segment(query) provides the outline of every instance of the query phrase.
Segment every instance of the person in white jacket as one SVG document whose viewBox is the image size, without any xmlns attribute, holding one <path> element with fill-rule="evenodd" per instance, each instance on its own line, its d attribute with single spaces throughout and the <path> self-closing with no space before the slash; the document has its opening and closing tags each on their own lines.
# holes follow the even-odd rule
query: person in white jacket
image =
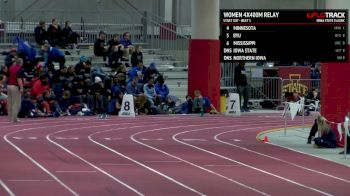
<svg viewBox="0 0 350 196">
<path fill-rule="evenodd" d="M 151 77 L 145 85 L 144 83 L 143 89 L 144 93 L 146 96 L 148 101 L 150 102 L 152 106 L 154 105 L 158 105 L 159 103 L 159 98 L 156 94 L 154 86 L 154 79 L 152 78 Z"/>
</svg>

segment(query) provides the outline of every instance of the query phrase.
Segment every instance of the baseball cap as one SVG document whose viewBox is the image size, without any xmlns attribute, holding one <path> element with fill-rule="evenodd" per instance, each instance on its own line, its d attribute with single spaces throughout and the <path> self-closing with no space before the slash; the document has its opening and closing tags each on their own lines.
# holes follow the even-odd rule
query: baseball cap
<svg viewBox="0 0 350 196">
<path fill-rule="evenodd" d="M 86 56 L 81 56 L 80 58 L 80 62 L 86 62 L 88 60 Z"/>
<path fill-rule="evenodd" d="M 152 69 L 155 69 L 156 68 L 156 64 L 152 62 L 149 67 Z"/>
<path fill-rule="evenodd" d="M 95 79 L 95 83 L 103 82 L 102 81 L 102 79 L 100 77 L 96 76 Z"/>
</svg>

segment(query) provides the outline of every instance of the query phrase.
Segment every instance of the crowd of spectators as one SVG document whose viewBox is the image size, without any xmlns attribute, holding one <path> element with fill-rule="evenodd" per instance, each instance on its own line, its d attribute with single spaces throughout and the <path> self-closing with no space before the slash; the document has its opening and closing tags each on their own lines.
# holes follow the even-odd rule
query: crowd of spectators
<svg viewBox="0 0 350 196">
<path fill-rule="evenodd" d="M 70 21 L 65 21 L 65 25 L 63 29 L 60 28 L 59 21 L 55 18 L 54 18 L 48 28 L 46 30 L 46 22 L 44 21 L 40 21 L 38 25 L 34 30 L 34 34 L 36 43 L 40 46 L 45 45 L 43 44 L 48 43 L 53 47 L 68 48 L 74 48 L 78 42 L 80 35 L 72 30 Z"/>
<path fill-rule="evenodd" d="M 96 39 L 93 52 L 95 56 L 101 56 L 108 66 L 112 68 L 113 74 L 105 74 L 99 66 L 93 66 L 93 58 L 83 56 L 73 65 L 67 65 L 65 48 L 69 47 L 75 48 L 79 35 L 72 30 L 70 21 L 66 21 L 63 31 L 57 20 L 53 19 L 47 30 L 45 21 L 40 21 L 38 26 L 34 30 L 36 46 L 18 38 L 18 48 L 13 48 L 6 52 L 5 62 L 0 71 L 0 114 L 7 114 L 7 83 L 10 69 L 15 66 L 21 68 L 16 75 L 23 83 L 23 89 L 18 117 L 31 117 L 73 115 L 116 114 L 120 111 L 124 94 L 132 94 L 134 99 L 137 114 L 182 113 L 189 113 L 204 110 L 202 104 L 209 107 L 213 107 L 207 97 L 204 101 L 198 90 L 194 99 L 197 105 L 192 105 L 192 99 L 188 98 L 182 105 L 176 105 L 177 97 L 171 96 L 164 76 L 160 74 L 155 63 L 151 63 L 147 68 L 143 62 L 142 46 L 134 46 L 131 40 L 131 34 L 127 32 L 123 33 L 121 37 L 117 34 L 113 35 L 112 39 L 105 43 L 106 33 L 101 31 Z M 29 58 L 34 47 L 36 53 L 34 58 Z M 20 58 L 24 63 L 18 64 Z"/>
</svg>

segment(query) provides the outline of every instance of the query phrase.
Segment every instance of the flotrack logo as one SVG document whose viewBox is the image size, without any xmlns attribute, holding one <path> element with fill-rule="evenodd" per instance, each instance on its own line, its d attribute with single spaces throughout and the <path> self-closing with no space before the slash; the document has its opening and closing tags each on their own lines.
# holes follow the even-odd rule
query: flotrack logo
<svg viewBox="0 0 350 196">
<path fill-rule="evenodd" d="M 335 19 L 342 18 L 346 18 L 346 14 L 345 13 L 347 12 L 321 12 L 316 11 L 312 12 L 307 12 L 306 16 L 308 19 L 312 19 L 314 18 L 318 19 L 333 18 L 337 18 Z"/>
<path fill-rule="evenodd" d="M 309 19 L 318 18 L 316 19 L 321 19 L 326 18 L 326 16 L 325 12 L 319 12 L 321 13 L 317 12 L 307 12 L 307 18 Z"/>
</svg>

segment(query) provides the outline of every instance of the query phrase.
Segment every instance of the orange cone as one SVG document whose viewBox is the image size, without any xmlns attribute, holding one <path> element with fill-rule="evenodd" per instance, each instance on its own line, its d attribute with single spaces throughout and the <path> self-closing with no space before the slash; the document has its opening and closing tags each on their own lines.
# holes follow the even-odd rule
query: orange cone
<svg viewBox="0 0 350 196">
<path fill-rule="evenodd" d="M 264 138 L 263 142 L 269 142 L 268 136 L 264 136 Z"/>
</svg>

